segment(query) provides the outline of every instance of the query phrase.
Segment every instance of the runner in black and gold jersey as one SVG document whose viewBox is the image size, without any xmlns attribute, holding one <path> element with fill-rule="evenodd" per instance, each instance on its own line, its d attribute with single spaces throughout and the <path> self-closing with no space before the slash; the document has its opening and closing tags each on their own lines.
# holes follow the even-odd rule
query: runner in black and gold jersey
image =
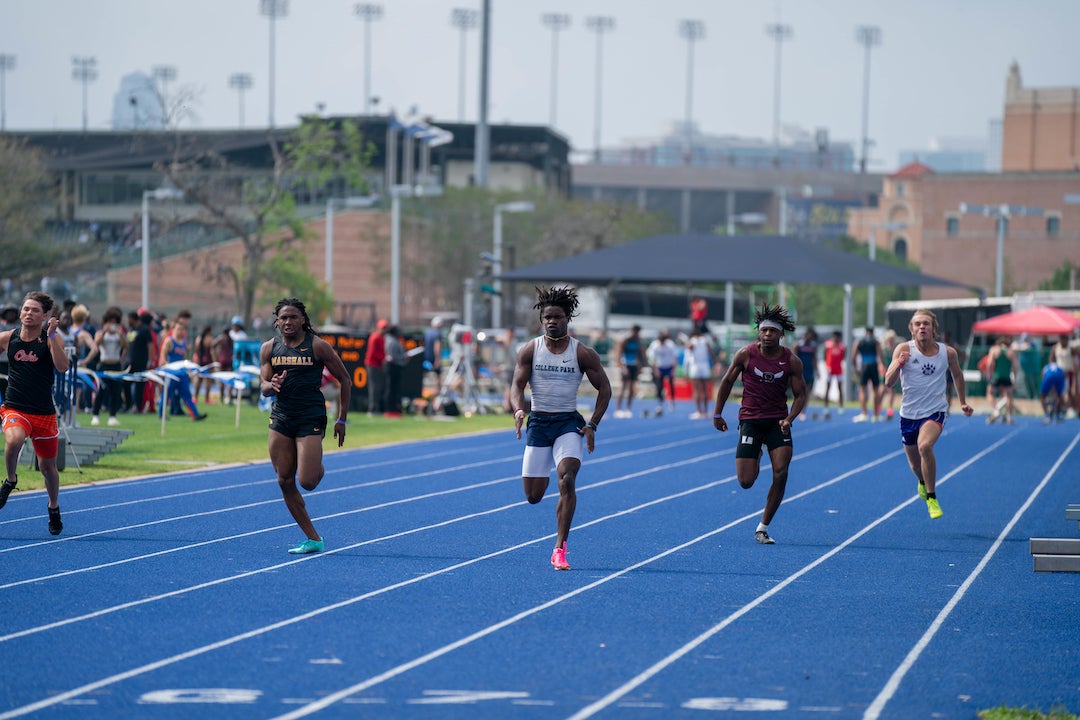
<svg viewBox="0 0 1080 720">
<path fill-rule="evenodd" d="M 293 554 L 320 553 L 324 548 L 323 539 L 316 533 L 297 485 L 308 491 L 315 490 L 324 475 L 322 443 L 327 421 L 325 401 L 320 389 L 324 365 L 342 385 L 333 434 L 340 448 L 345 438 L 347 413 L 350 405 L 351 379 L 340 358 L 329 344 L 317 336 L 312 326 L 304 304 L 296 298 L 285 298 L 277 303 L 274 324 L 280 335 L 263 343 L 260 350 L 261 394 L 275 398 L 270 418 L 268 443 L 270 458 L 276 473 L 283 497 L 292 516 L 308 539 L 288 551 Z"/>
</svg>

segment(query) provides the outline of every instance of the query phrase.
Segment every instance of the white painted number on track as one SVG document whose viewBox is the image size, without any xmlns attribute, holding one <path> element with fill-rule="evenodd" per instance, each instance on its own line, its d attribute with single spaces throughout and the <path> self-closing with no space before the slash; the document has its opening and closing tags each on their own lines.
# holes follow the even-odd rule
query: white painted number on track
<svg viewBox="0 0 1080 720">
<path fill-rule="evenodd" d="M 528 692 L 504 691 L 479 691 L 457 690 L 426 690 L 424 698 L 409 700 L 410 704 L 470 704 L 482 701 L 514 699 L 523 699 L 528 697 Z"/>
<path fill-rule="evenodd" d="M 687 709 L 722 711 L 785 711 L 789 704 L 784 700 L 760 698 L 706 697 L 704 698 L 694 698 L 686 702 L 681 706 Z"/>
<path fill-rule="evenodd" d="M 254 703 L 262 694 L 259 690 L 228 688 L 199 688 L 197 689 L 169 689 L 155 691 L 143 694 L 138 701 L 143 704 L 189 704 L 193 703 L 208 704 L 245 704 Z"/>
</svg>

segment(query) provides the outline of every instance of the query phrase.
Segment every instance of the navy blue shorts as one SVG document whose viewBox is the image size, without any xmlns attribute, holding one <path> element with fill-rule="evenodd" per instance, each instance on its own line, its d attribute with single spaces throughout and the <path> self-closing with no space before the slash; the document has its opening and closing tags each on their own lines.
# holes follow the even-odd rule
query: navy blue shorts
<svg viewBox="0 0 1080 720">
<path fill-rule="evenodd" d="M 919 431 L 923 424 L 930 421 L 935 422 L 943 428 L 947 416 L 947 412 L 939 412 L 925 418 L 913 420 L 902 417 L 900 419 L 900 426 L 902 445 L 915 445 L 917 442 Z"/>
<path fill-rule="evenodd" d="M 582 415 L 576 412 L 543 414 L 534 412 L 529 415 L 526 431 L 526 446 L 549 447 L 553 446 L 558 437 L 568 434 L 580 434 L 580 430 L 585 427 L 586 423 Z"/>
</svg>

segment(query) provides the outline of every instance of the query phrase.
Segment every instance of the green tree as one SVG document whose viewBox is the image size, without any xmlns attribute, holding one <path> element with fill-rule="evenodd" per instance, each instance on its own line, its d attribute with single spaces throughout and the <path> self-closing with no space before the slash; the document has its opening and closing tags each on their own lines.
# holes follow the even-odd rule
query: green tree
<svg viewBox="0 0 1080 720">
<path fill-rule="evenodd" d="M 256 301 L 273 304 L 282 294 L 302 296 L 315 318 L 327 314 L 334 303 L 326 287 L 309 273 L 303 251 L 311 237 L 297 208 L 296 192 L 345 188 L 351 195 L 368 192 L 367 171 L 374 149 L 356 123 L 348 120 L 332 121 L 313 116 L 303 118 L 299 127 L 283 141 L 273 131 L 266 140 L 273 160 L 270 173 L 260 176 L 246 175 L 242 181 L 215 151 L 198 147 L 184 148 L 182 135 L 177 133 L 177 142 L 171 161 L 156 166 L 198 208 L 195 220 L 211 227 L 225 228 L 243 244 L 243 257 L 239 264 L 224 260 L 211 251 L 204 264 L 205 276 L 231 285 L 239 315 L 250 321 Z"/>
<path fill-rule="evenodd" d="M 1071 290 L 1075 289 L 1078 270 L 1077 266 L 1067 260 L 1053 272 L 1050 279 L 1039 283 L 1038 290 L 1043 291 L 1054 291 Z"/>
<path fill-rule="evenodd" d="M 41 242 L 45 219 L 41 209 L 52 197 L 50 180 L 42 153 L 36 149 L 28 147 L 26 140 L 0 135 L 0 251 L 3 255 L 3 275 L 17 282 L 17 286 L 39 276 L 43 267 L 52 266 L 57 258 L 57 250 Z"/>
<path fill-rule="evenodd" d="M 630 206 L 599 202 L 583 202 L 540 193 L 517 194 L 470 188 L 446 188 L 442 197 L 413 199 L 403 205 L 402 238 L 413 238 L 418 245 L 415 255 L 419 260 L 402 271 L 450 308 L 459 308 L 465 279 L 483 276 L 486 266 L 480 255 L 493 252 L 493 224 L 496 205 L 511 201 L 528 200 L 534 203 L 534 212 L 503 214 L 503 268 L 511 269 L 609 246 L 672 230 L 672 223 L 666 216 L 642 212 Z M 506 284 L 504 306 L 514 308 L 516 288 Z M 378 270 L 387 272 L 388 258 L 379 253 L 373 258 Z"/>
</svg>

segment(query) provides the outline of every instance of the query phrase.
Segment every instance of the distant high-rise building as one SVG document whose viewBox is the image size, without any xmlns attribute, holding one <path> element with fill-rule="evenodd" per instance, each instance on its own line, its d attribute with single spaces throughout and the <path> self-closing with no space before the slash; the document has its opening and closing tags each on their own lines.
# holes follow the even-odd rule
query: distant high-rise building
<svg viewBox="0 0 1080 720">
<path fill-rule="evenodd" d="M 920 150 L 905 149 L 900 151 L 899 156 L 900 166 L 903 167 L 916 162 L 922 163 L 938 173 L 968 172 L 983 172 L 987 170 L 987 144 L 985 140 L 962 138 L 932 138 L 926 149 Z"/>
<path fill-rule="evenodd" d="M 1001 172 L 1002 168 L 1003 119 L 996 118 L 989 121 L 988 134 L 986 169 L 987 172 Z"/>
<path fill-rule="evenodd" d="M 819 129 L 813 134 L 801 128 L 789 125 L 783 125 L 777 144 L 770 140 L 729 135 L 712 135 L 701 132 L 694 122 L 688 129 L 686 121 L 676 121 L 666 133 L 658 137 L 629 139 L 616 147 L 602 148 L 599 160 L 600 164 L 666 166 L 730 167 L 752 169 L 769 168 L 815 170 L 854 171 L 854 152 L 850 143 L 830 141 L 827 129 Z"/>
<path fill-rule="evenodd" d="M 151 75 L 139 72 L 126 75 L 121 79 L 120 88 L 114 96 L 111 127 L 115 130 L 132 130 L 163 129 L 165 124 L 162 101 Z"/>
</svg>

